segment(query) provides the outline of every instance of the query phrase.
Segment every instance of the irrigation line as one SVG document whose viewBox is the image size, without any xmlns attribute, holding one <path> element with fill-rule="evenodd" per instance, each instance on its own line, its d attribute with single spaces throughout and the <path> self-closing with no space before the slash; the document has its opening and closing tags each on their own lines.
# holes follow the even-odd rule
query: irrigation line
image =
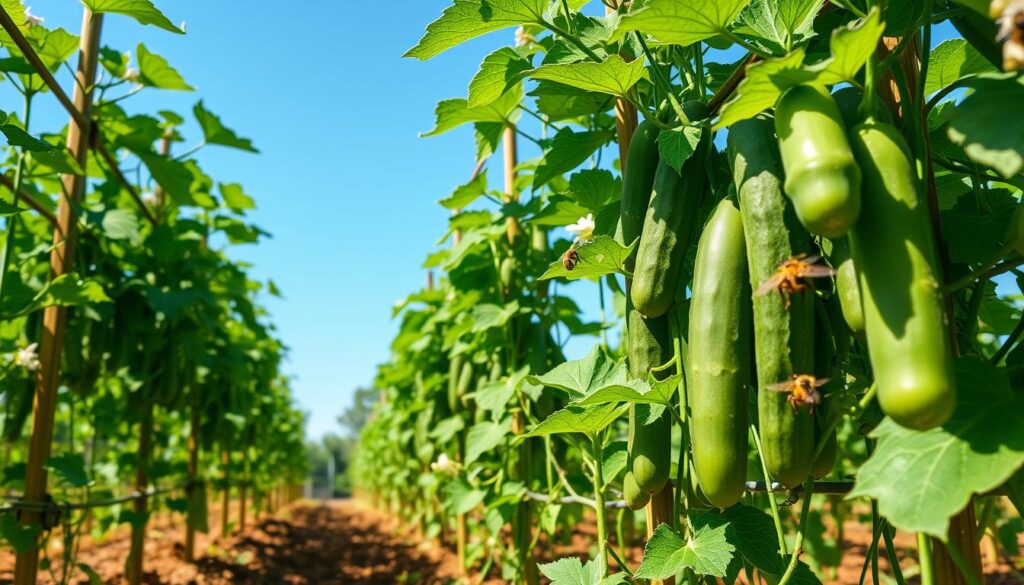
<svg viewBox="0 0 1024 585">
<path fill-rule="evenodd" d="M 56 80 L 43 62 L 10 15 L 4 8 L 0 7 L 0 25 L 10 36 L 15 44 L 29 63 L 80 128 L 90 128 L 92 132 L 91 148 L 112 167 L 116 176 L 126 189 L 133 200 L 151 224 L 156 225 L 156 218 L 143 201 L 137 190 L 117 168 L 115 160 L 103 143 L 99 127 L 95 124 L 91 124 L 87 117 L 75 106 L 71 99 Z"/>
</svg>

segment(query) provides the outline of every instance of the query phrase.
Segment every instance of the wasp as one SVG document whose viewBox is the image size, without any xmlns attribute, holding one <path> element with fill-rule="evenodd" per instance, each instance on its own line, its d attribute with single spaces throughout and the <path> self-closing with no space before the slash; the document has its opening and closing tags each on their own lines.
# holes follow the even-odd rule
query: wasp
<svg viewBox="0 0 1024 585">
<path fill-rule="evenodd" d="M 562 256 L 562 261 L 564 268 L 568 271 L 572 271 L 576 267 L 580 260 L 578 253 L 575 249 L 571 248 Z"/>
<path fill-rule="evenodd" d="M 821 404 L 821 394 L 816 390 L 830 381 L 826 378 L 818 379 L 810 375 L 794 374 L 790 381 L 770 385 L 768 388 L 773 391 L 789 393 L 787 399 L 794 411 L 805 405 L 809 407 L 812 413 L 817 405 Z"/>
<path fill-rule="evenodd" d="M 785 296 L 787 310 L 791 305 L 790 295 L 805 290 L 810 287 L 802 280 L 808 278 L 829 277 L 835 275 L 835 270 L 827 266 L 814 263 L 821 258 L 817 256 L 808 257 L 804 254 L 799 254 L 778 264 L 776 272 L 759 286 L 756 292 L 757 296 L 766 294 L 772 290 L 777 290 Z"/>
</svg>

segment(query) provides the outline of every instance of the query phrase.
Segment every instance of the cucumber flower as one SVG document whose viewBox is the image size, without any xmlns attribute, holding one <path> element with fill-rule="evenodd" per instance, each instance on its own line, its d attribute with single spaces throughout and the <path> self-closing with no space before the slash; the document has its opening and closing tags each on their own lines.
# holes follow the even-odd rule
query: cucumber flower
<svg viewBox="0 0 1024 585">
<path fill-rule="evenodd" d="M 443 453 L 439 456 L 437 461 L 431 464 L 432 471 L 447 475 L 454 476 L 458 474 L 460 466 L 460 464 L 456 461 L 449 459 L 446 454 Z"/>
<path fill-rule="evenodd" d="M 584 242 L 593 239 L 593 233 L 596 226 L 593 217 L 593 215 L 588 213 L 585 217 L 580 217 L 576 223 L 568 225 L 565 229 L 571 234 L 575 234 L 578 241 Z"/>
<path fill-rule="evenodd" d="M 40 25 L 44 22 L 44 18 L 35 15 L 31 13 L 31 7 L 27 6 L 24 11 L 25 23 L 29 25 Z"/>
<path fill-rule="evenodd" d="M 37 370 L 40 364 L 37 352 L 38 343 L 31 343 L 31 344 L 15 353 L 14 358 L 15 365 L 23 367 L 31 371 Z"/>
</svg>

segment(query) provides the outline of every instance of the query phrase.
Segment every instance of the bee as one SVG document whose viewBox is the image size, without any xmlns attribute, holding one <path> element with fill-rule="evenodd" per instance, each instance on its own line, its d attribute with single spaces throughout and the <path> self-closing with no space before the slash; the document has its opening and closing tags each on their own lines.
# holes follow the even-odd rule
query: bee
<svg viewBox="0 0 1024 585">
<path fill-rule="evenodd" d="M 809 406 L 812 413 L 817 405 L 821 404 L 821 394 L 816 390 L 830 381 L 826 378 L 818 379 L 810 375 L 794 374 L 790 381 L 770 385 L 768 388 L 773 391 L 789 393 L 787 400 L 795 412 L 802 406 Z"/>
<path fill-rule="evenodd" d="M 568 271 L 572 271 L 576 267 L 580 260 L 578 253 L 575 249 L 570 248 L 562 257 L 562 261 L 564 268 Z"/>
<path fill-rule="evenodd" d="M 835 275 L 835 270 L 827 266 L 814 263 L 821 258 L 817 256 L 808 257 L 803 253 L 782 261 L 777 267 L 776 272 L 759 286 L 755 294 L 759 296 L 766 294 L 772 290 L 778 290 L 780 294 L 785 296 L 787 310 L 791 305 L 790 295 L 807 290 L 809 286 L 802 280 L 808 278 L 829 277 Z"/>
</svg>

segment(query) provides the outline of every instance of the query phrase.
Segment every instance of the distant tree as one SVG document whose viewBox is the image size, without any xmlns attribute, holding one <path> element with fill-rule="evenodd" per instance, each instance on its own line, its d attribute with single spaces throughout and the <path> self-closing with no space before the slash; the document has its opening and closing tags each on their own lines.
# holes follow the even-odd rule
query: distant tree
<svg viewBox="0 0 1024 585">
<path fill-rule="evenodd" d="M 353 404 L 349 407 L 338 417 L 337 421 L 347 432 L 348 437 L 353 438 L 357 437 L 360 430 L 366 423 L 370 415 L 373 406 L 379 397 L 379 392 L 375 389 L 371 387 L 361 387 L 356 390 L 353 399 Z"/>
</svg>

